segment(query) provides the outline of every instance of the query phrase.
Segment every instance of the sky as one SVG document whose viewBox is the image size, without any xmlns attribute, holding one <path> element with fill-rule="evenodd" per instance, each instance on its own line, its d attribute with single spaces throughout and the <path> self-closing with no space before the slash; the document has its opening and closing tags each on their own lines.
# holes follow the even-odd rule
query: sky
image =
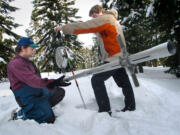
<svg viewBox="0 0 180 135">
<path fill-rule="evenodd" d="M 25 36 L 26 36 L 25 30 L 29 27 L 30 19 L 32 10 L 33 10 L 32 0 L 16 0 L 10 3 L 10 4 L 20 9 L 15 12 L 10 14 L 15 18 L 15 22 L 19 24 L 24 25 L 15 29 L 14 32 L 15 32 L 20 35 Z M 97 4 L 101 4 L 100 1 L 101 0 L 76 0 L 75 8 L 79 8 L 77 15 L 82 17 L 81 21 L 82 20 L 85 21 L 91 19 L 88 15 L 89 15 L 89 11 L 91 7 Z M 78 36 L 79 40 L 83 42 L 85 47 L 91 48 L 92 43 L 93 44 L 92 40 L 93 34 L 83 34 Z"/>
</svg>

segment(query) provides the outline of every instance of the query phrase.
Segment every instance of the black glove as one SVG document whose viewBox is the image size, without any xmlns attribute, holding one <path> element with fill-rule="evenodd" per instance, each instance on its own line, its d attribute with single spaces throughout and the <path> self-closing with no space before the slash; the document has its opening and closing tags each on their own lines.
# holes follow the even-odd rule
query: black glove
<svg viewBox="0 0 180 135">
<path fill-rule="evenodd" d="M 68 86 L 72 83 L 68 82 L 67 82 L 63 80 L 65 76 L 64 74 L 63 76 L 55 80 L 47 85 L 47 88 L 51 89 L 55 87 L 56 86 Z"/>
</svg>

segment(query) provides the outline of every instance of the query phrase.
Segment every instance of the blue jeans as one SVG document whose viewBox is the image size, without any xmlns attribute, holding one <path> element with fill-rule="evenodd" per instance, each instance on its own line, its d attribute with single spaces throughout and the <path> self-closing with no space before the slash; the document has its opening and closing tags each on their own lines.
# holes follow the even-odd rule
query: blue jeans
<svg viewBox="0 0 180 135">
<path fill-rule="evenodd" d="M 64 96 L 64 90 L 60 88 L 59 88 L 60 90 L 57 90 L 59 94 L 60 91 L 61 89 L 61 92 L 58 96 L 57 92 L 56 94 L 53 94 L 57 91 L 52 92 L 47 89 L 43 88 L 34 88 L 27 85 L 25 85 L 25 86 L 17 90 L 13 91 L 14 94 L 17 102 L 22 109 L 16 114 L 23 115 L 23 118 L 21 119 L 33 119 L 39 123 L 45 123 L 45 122 L 49 123 L 53 123 L 55 119 L 55 117 L 51 107 L 58 103 L 60 101 L 61 101 Z M 57 98 L 57 103 L 53 103 L 55 99 L 52 98 Z M 48 122 L 49 121 L 51 122 Z"/>
</svg>

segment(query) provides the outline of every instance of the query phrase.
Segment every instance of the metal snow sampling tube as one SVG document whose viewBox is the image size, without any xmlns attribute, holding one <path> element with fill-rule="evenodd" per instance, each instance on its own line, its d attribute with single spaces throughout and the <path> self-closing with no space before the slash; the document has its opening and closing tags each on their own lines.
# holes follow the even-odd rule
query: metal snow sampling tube
<svg viewBox="0 0 180 135">
<path fill-rule="evenodd" d="M 64 78 L 64 80 L 68 81 L 79 78 L 93 74 L 95 74 L 103 72 L 108 71 L 122 67 L 126 67 L 126 63 L 127 65 L 128 63 L 133 65 L 136 64 L 141 63 L 146 61 L 150 61 L 150 60 L 162 58 L 174 55 L 176 52 L 176 46 L 172 43 L 174 42 L 169 41 L 164 43 L 163 43 L 151 48 L 135 54 L 130 55 L 125 59 L 120 58 L 111 62 L 95 68 L 88 69 L 80 73 L 77 73 L 76 75 Z"/>
<path fill-rule="evenodd" d="M 135 64 L 141 63 L 147 61 L 155 59 L 162 58 L 173 55 L 176 53 L 176 48 L 174 44 L 170 41 L 166 42 L 151 48 L 141 52 L 134 54 L 130 55 L 129 57 L 130 63 Z"/>
</svg>

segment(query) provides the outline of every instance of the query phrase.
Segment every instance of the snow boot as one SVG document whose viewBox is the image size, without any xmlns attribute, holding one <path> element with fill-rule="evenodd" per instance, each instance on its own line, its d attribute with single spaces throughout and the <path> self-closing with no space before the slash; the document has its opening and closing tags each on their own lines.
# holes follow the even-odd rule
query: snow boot
<svg viewBox="0 0 180 135">
<path fill-rule="evenodd" d="M 126 106 L 120 111 L 124 112 L 129 111 L 133 111 L 137 108 L 133 107 L 126 107 Z"/>
<path fill-rule="evenodd" d="M 17 111 L 18 108 L 14 109 L 13 109 L 11 113 L 11 119 L 9 120 L 14 120 L 21 119 L 26 120 L 27 119 L 24 114 L 22 110 L 21 109 Z"/>
</svg>

